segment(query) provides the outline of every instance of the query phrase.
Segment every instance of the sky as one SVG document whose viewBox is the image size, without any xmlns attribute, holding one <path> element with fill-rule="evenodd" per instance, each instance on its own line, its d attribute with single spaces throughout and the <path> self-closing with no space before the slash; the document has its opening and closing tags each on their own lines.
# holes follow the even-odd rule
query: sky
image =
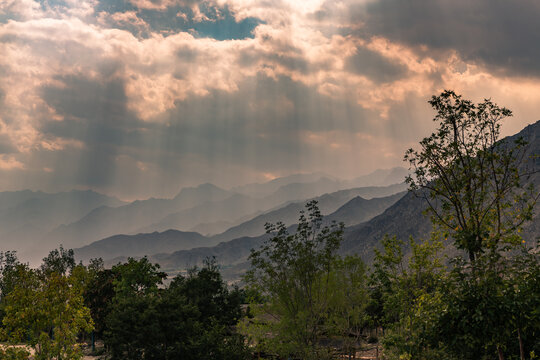
<svg viewBox="0 0 540 360">
<path fill-rule="evenodd" d="M 0 0 L 0 191 L 26 189 L 54 192 L 75 189 L 92 189 L 128 200 L 172 196 L 183 187 L 208 182 L 225 187 L 260 181 L 295 173 L 322 172 L 340 178 L 350 178 L 381 168 L 403 166 L 403 152 L 434 130 L 433 112 L 426 101 L 445 89 L 451 89 L 476 102 L 487 98 L 514 111 L 514 116 L 503 123 L 503 135 L 510 135 L 540 118 L 540 2 L 536 0 L 326 0 Z"/>
</svg>

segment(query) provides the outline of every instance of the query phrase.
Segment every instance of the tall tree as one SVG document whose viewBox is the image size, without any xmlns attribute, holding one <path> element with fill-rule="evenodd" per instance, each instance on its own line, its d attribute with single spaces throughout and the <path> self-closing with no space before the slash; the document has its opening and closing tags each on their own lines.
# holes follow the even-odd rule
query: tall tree
<svg viewBox="0 0 540 360">
<path fill-rule="evenodd" d="M 438 96 L 433 96 L 429 103 L 438 112 L 433 121 L 438 122 L 438 129 L 420 142 L 420 150 L 409 149 L 405 155 L 405 161 L 409 162 L 413 174 L 406 179 L 412 190 L 427 201 L 434 223 L 452 236 L 457 247 L 466 251 L 471 261 L 488 248 L 495 249 L 501 242 L 516 243 L 521 239 L 516 234 L 522 224 L 532 217 L 533 206 L 538 196 L 530 185 L 525 187 L 530 171 L 524 168 L 525 142 L 521 138 L 512 142 L 499 140 L 501 121 L 512 114 L 510 110 L 498 106 L 489 100 L 476 104 L 447 89 Z"/>
<path fill-rule="evenodd" d="M 5 314 L 6 298 L 9 293 L 14 289 L 18 282 L 17 276 L 19 273 L 18 268 L 20 264 L 15 251 L 8 251 L 4 252 L 0 252 L 0 321 L 2 320 Z"/>
<path fill-rule="evenodd" d="M 405 156 L 413 171 L 407 180 L 412 190 L 427 201 L 434 225 L 453 238 L 456 247 L 465 251 L 470 261 L 459 258 L 454 260 L 452 270 L 438 290 L 438 299 L 423 302 L 429 306 L 438 304 L 439 311 L 432 312 L 427 323 L 431 324 L 432 346 L 441 345 L 460 359 L 490 358 L 495 354 L 502 360 L 518 341 L 509 342 L 509 339 L 519 339 L 520 356 L 523 360 L 528 340 L 538 329 L 529 322 L 537 311 L 537 303 L 526 300 L 523 296 L 538 297 L 537 287 L 524 286 L 530 282 L 530 272 L 516 265 L 526 263 L 532 266 L 538 262 L 538 254 L 521 247 L 526 255 L 516 256 L 516 252 L 523 241 L 519 233 L 523 224 L 532 218 L 534 206 L 539 195 L 530 180 L 533 170 L 527 169 L 525 141 L 521 138 L 513 140 L 499 140 L 501 121 L 512 114 L 510 110 L 500 107 L 488 100 L 475 104 L 448 90 L 428 101 L 438 113 L 433 121 L 439 122 L 437 130 L 420 142 L 420 150 L 409 149 Z M 420 315 L 429 313 L 423 310 Z"/>
<path fill-rule="evenodd" d="M 64 275 L 72 271 L 76 264 L 74 256 L 74 251 L 71 249 L 64 249 L 62 245 L 60 245 L 59 249 L 55 249 L 50 252 L 47 257 L 44 258 L 41 267 L 41 272 L 48 274 L 52 272 L 56 272 L 57 274 Z"/>
</svg>

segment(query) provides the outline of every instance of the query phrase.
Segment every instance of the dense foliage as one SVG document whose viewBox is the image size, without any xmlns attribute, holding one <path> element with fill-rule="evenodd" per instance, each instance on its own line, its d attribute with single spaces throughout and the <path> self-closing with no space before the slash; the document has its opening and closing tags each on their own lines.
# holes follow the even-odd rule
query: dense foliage
<svg viewBox="0 0 540 360">
<path fill-rule="evenodd" d="M 75 264 L 72 251 L 61 249 L 51 252 L 39 269 L 35 270 L 19 262 L 13 252 L 0 253 L 0 278 L 2 321 L 1 335 L 6 344 L 28 344 L 26 348 L 0 347 L 0 359 L 28 359 L 30 347 L 35 353 L 35 359 L 82 359 L 81 341 L 93 335 L 104 340 L 108 356 L 113 359 L 241 359 L 247 355 L 244 338 L 234 331 L 234 327 L 243 314 L 241 306 L 244 300 L 243 292 L 235 288 L 231 290 L 223 281 L 214 259 L 209 259 L 201 269 L 193 268 L 184 276 L 180 275 L 174 278 L 168 287 L 162 286 L 167 274 L 159 271 L 159 266 L 151 263 L 145 257 L 139 260 L 131 259 L 110 269 L 105 269 L 101 261 L 95 260 L 87 267 Z"/>
</svg>

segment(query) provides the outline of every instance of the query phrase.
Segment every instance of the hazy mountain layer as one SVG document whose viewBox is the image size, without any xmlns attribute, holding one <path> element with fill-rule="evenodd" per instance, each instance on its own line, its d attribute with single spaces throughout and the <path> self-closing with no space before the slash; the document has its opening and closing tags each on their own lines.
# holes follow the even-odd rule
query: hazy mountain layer
<svg viewBox="0 0 540 360">
<path fill-rule="evenodd" d="M 403 182 L 408 170 L 400 167 L 389 169 L 380 169 L 366 175 L 349 180 L 339 180 L 322 173 L 306 174 L 296 174 L 275 179 L 265 183 L 249 184 L 232 188 L 233 191 L 255 197 L 264 197 L 273 194 L 281 188 L 281 191 L 288 194 L 286 201 L 294 200 L 294 192 L 295 184 L 303 183 L 304 184 L 311 183 L 314 188 L 319 187 L 318 192 L 320 193 L 303 197 L 306 198 L 328 192 L 332 192 L 343 189 L 347 189 L 359 187 L 378 186 L 385 186 Z"/>
<path fill-rule="evenodd" d="M 35 192 L 27 191 L 5 192 L 0 193 L 0 250 L 17 250 L 24 253 L 33 249 L 44 245 L 39 241 L 43 235 L 61 224 L 69 223 L 83 217 L 93 209 L 100 206 L 119 206 L 125 203 L 115 198 L 91 191 L 74 191 L 58 193 L 51 193 Z"/>
<path fill-rule="evenodd" d="M 304 209 L 305 202 L 290 204 L 282 208 L 262 216 L 257 217 L 243 226 L 235 228 L 233 232 L 227 232 L 221 235 L 208 238 L 197 233 L 172 230 L 134 235 L 118 235 L 106 238 L 76 250 L 77 258 L 85 261 L 93 257 L 101 257 L 107 260 L 123 256 L 134 256 L 151 255 L 159 253 L 168 253 L 179 250 L 185 250 L 197 247 L 206 247 L 215 245 L 234 233 L 236 238 L 251 236 L 250 231 L 258 235 L 265 234 L 264 226 L 265 222 L 272 222 L 282 220 L 284 216 L 289 216 L 290 224 L 295 223 L 298 218 L 300 210 Z M 332 194 L 327 194 L 317 198 L 322 209 L 327 211 L 334 210 L 343 203 L 347 203 L 334 214 L 329 215 L 329 219 L 340 221 L 345 220 L 357 223 L 373 216 L 379 213 L 403 196 L 403 192 L 387 197 L 367 200 L 357 197 L 357 193 L 390 192 L 403 187 L 403 185 L 377 188 L 363 188 L 340 191 Z M 226 208 L 217 208 L 212 211 L 220 212 L 226 211 Z M 216 206 L 215 202 L 206 205 Z M 349 209 L 346 215 L 344 209 Z M 227 245 L 222 250 L 227 251 Z M 186 216 L 190 215 L 188 210 Z M 352 198 L 350 202 L 345 202 Z"/>
<path fill-rule="evenodd" d="M 234 195 L 229 192 L 210 184 L 205 184 L 198 187 L 183 189 L 174 199 L 151 199 L 133 202 L 127 205 L 115 208 L 109 207 L 99 207 L 77 221 L 58 228 L 47 236 L 50 240 L 71 247 L 78 247 L 99 239 L 117 234 L 136 234 L 141 227 L 159 220 L 171 213 L 194 207 L 207 202 L 223 200 Z"/>
<path fill-rule="evenodd" d="M 256 183 L 239 186 L 230 189 L 235 192 L 240 193 L 254 197 L 264 197 L 270 195 L 275 192 L 280 188 L 287 185 L 295 183 L 310 183 L 318 181 L 321 178 L 329 176 L 322 173 L 314 173 L 310 174 L 295 174 L 274 179 L 264 183 Z"/>
<path fill-rule="evenodd" d="M 266 223 L 273 223 L 281 221 L 287 225 L 292 225 L 298 220 L 299 212 L 305 209 L 306 201 L 290 203 L 284 207 L 257 216 L 214 237 L 222 241 L 226 241 L 245 236 L 257 236 L 264 233 L 264 227 Z M 406 184 L 400 184 L 387 187 L 373 187 L 344 190 L 314 198 L 317 201 L 322 214 L 327 215 L 333 212 L 353 198 L 360 196 L 364 196 L 369 197 L 375 193 L 382 195 L 395 194 L 396 190 L 402 190 L 406 188 Z M 355 201 L 359 204 L 353 205 L 351 203 L 350 215 L 346 214 L 347 210 L 342 210 L 340 214 L 336 215 L 333 220 L 343 221 L 347 224 L 353 225 L 366 220 L 374 216 L 379 214 L 405 194 L 401 192 L 400 195 L 393 195 L 389 198 L 374 198 L 370 200 L 363 199 Z"/>
<path fill-rule="evenodd" d="M 240 267 L 244 266 L 252 248 L 256 248 L 260 246 L 268 235 L 264 234 L 259 236 L 251 237 L 240 237 L 226 242 L 222 242 L 216 246 L 210 247 L 202 247 L 179 251 L 169 254 L 158 254 L 151 257 L 151 260 L 159 263 L 165 270 L 176 270 L 195 265 L 200 265 L 206 257 L 210 257 L 215 256 L 219 263 L 225 267 Z M 351 200 L 334 212 L 327 216 L 327 220 L 345 221 L 344 214 L 352 223 L 358 223 L 360 218 L 366 218 L 371 211 L 378 211 L 385 206 L 385 204 L 389 206 L 403 196 L 403 192 L 392 196 L 367 200 L 356 197 Z M 296 225 L 292 225 L 288 228 L 294 233 Z M 298 211 L 293 215 L 298 218 Z M 287 207 L 295 206 L 298 204 L 291 204 Z M 121 258 L 114 261 L 123 259 Z"/>
<path fill-rule="evenodd" d="M 236 194 L 223 200 L 205 203 L 193 208 L 168 214 L 157 222 L 150 223 L 133 230 L 137 233 L 142 232 L 164 231 L 168 229 L 187 230 L 196 230 L 201 233 L 212 234 L 223 232 L 231 227 L 252 219 L 262 212 L 282 208 L 285 203 L 301 200 L 304 204 L 306 199 L 310 199 L 325 193 L 339 186 L 334 181 L 327 178 L 322 178 L 314 183 L 292 183 L 282 186 L 272 194 L 263 198 L 254 198 L 246 195 Z M 355 196 L 359 195 L 366 198 L 379 197 L 394 194 L 407 188 L 403 183 L 387 186 L 375 186 L 362 188 L 353 193 L 348 190 L 338 197 L 332 206 L 328 203 L 328 209 L 325 209 L 326 203 L 322 204 L 322 210 L 328 213 L 333 211 Z M 264 221 L 261 228 L 257 224 L 249 231 L 233 231 L 225 235 L 216 235 L 223 241 L 242 236 L 254 236 L 260 234 L 260 229 L 264 229 Z M 201 224 L 209 224 L 207 229 Z"/>
<path fill-rule="evenodd" d="M 197 247 L 215 245 L 215 242 L 195 232 L 183 232 L 175 230 L 170 230 L 160 233 L 157 232 L 149 234 L 125 235 L 116 235 L 93 243 L 89 245 L 75 250 L 75 255 L 78 260 L 87 261 L 92 258 L 97 258 L 110 259 L 127 255 L 135 257 L 164 252 L 164 253 Z"/>
</svg>

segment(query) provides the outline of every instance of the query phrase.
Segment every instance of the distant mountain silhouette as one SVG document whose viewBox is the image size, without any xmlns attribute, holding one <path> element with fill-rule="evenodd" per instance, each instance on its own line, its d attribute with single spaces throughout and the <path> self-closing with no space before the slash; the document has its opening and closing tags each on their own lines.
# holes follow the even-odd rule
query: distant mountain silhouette
<svg viewBox="0 0 540 360">
<path fill-rule="evenodd" d="M 298 184 L 309 184 L 314 192 L 310 193 L 305 193 L 300 198 L 307 198 L 330 192 L 358 187 L 381 186 L 386 186 L 403 182 L 407 172 L 406 168 L 398 167 L 388 169 L 379 169 L 371 173 L 349 180 L 345 180 L 337 179 L 323 173 L 301 174 L 296 174 L 279 178 L 263 183 L 250 184 L 234 187 L 233 191 L 255 197 L 264 197 L 273 194 L 282 194 L 286 201 L 293 201 L 297 195 L 295 191 Z M 308 192 L 308 189 L 302 187 L 301 191 Z"/>
<path fill-rule="evenodd" d="M 295 175 L 270 181 L 264 184 L 253 184 L 235 188 L 235 191 L 222 189 L 211 184 L 204 184 L 196 187 L 184 188 L 173 199 L 156 199 L 138 200 L 122 206 L 101 206 L 90 209 L 84 214 L 61 223 L 43 233 L 39 242 L 49 248 L 62 244 L 67 247 L 80 247 L 101 239 L 118 234 L 131 234 L 158 232 L 173 229 L 184 231 L 195 229 L 200 233 L 209 234 L 221 233 L 231 227 L 239 224 L 262 213 L 278 208 L 291 201 L 300 201 L 347 188 L 356 183 L 388 182 L 398 178 L 401 183 L 404 177 L 398 168 L 386 170 L 379 170 L 363 177 L 347 181 L 329 178 L 321 174 Z M 256 197 L 236 192 L 236 190 L 242 190 L 248 193 L 267 194 L 261 197 Z M 381 196 L 375 192 L 373 196 Z"/>
<path fill-rule="evenodd" d="M 173 271 L 195 265 L 199 265 L 203 262 L 205 258 L 215 256 L 219 264 L 226 268 L 238 266 L 243 267 L 250 253 L 251 249 L 259 247 L 268 235 L 264 234 L 259 236 L 249 237 L 245 236 L 222 242 L 215 246 L 198 247 L 188 250 L 183 250 L 168 254 L 156 254 L 150 258 L 152 261 L 157 262 L 166 270 Z M 369 217 L 370 211 L 379 211 L 384 208 L 385 204 L 389 206 L 403 196 L 403 192 L 387 197 L 367 200 L 356 197 L 325 218 L 328 220 L 342 221 L 342 215 L 348 216 L 349 221 L 356 223 L 360 221 L 354 215 L 361 217 Z M 295 216 L 297 220 L 299 215 L 297 207 L 291 207 L 299 204 L 291 204 L 286 207 L 290 207 L 295 210 Z M 289 225 L 289 230 L 293 233 L 296 229 L 296 225 Z M 350 209 L 350 213 L 346 213 L 346 209 Z M 124 258 L 119 258 L 114 261 L 122 260 Z M 364 206 L 364 210 L 360 209 Z"/>
<path fill-rule="evenodd" d="M 226 242 L 222 242 L 215 246 L 194 248 L 190 250 L 182 250 L 169 254 L 157 254 L 149 258 L 153 262 L 159 263 L 164 271 L 176 271 L 180 269 L 185 269 L 194 266 L 200 266 L 206 258 L 215 256 L 218 263 L 224 267 L 228 267 L 244 263 L 253 248 L 258 248 L 263 242 L 268 235 L 267 234 L 256 237 L 243 237 Z M 119 260 L 123 261 L 125 258 L 114 259 L 115 262 Z"/>
<path fill-rule="evenodd" d="M 283 177 L 276 178 L 267 182 L 261 183 L 256 183 L 233 187 L 231 190 L 235 192 L 240 193 L 254 197 L 264 197 L 270 195 L 275 192 L 280 188 L 287 185 L 295 183 L 310 183 L 315 182 L 324 177 L 328 178 L 329 176 L 323 173 L 313 173 L 309 174 L 295 174 Z"/>
<path fill-rule="evenodd" d="M 95 209 L 87 215 L 70 224 L 61 226 L 47 235 L 51 242 L 62 243 L 68 247 L 78 247 L 99 239 L 117 234 L 127 234 L 138 233 L 141 227 L 159 220 L 173 212 L 191 208 L 207 202 L 218 201 L 233 196 L 230 192 L 217 187 L 211 184 L 204 184 L 194 188 L 185 188 L 176 196 L 172 199 L 158 199 L 138 200 L 126 205 L 114 208 L 106 205 Z"/>
<path fill-rule="evenodd" d="M 402 167 L 396 167 L 389 169 L 379 169 L 369 174 L 347 181 L 350 187 L 378 186 L 384 186 L 404 182 L 405 178 L 408 174 L 408 170 Z"/>
<path fill-rule="evenodd" d="M 336 219 L 337 221 L 340 216 L 347 223 L 351 222 L 355 216 L 359 218 L 354 220 L 354 224 L 367 220 L 370 217 L 377 215 L 397 200 L 403 195 L 402 191 L 406 188 L 406 184 L 398 184 L 386 187 L 371 187 L 343 190 L 313 198 L 318 201 L 320 209 L 323 215 L 327 215 L 335 211 L 350 200 L 357 196 L 373 197 L 374 195 L 383 196 L 395 194 L 400 191 L 401 195 L 394 195 L 389 198 L 375 198 L 371 200 L 364 200 L 362 209 L 355 212 L 351 209 L 351 215 L 347 217 L 343 211 Z M 299 212 L 304 209 L 305 204 L 307 200 L 299 202 L 294 202 L 275 210 L 260 215 L 243 223 L 233 227 L 222 233 L 214 236 L 213 238 L 223 241 L 231 240 L 239 237 L 260 235 L 264 233 L 264 225 L 268 222 L 273 223 L 281 221 L 288 225 L 294 224 L 298 219 Z M 357 212 L 365 211 L 362 215 Z"/>
<path fill-rule="evenodd" d="M 148 234 L 126 235 L 117 235 L 95 242 L 91 244 L 75 250 L 75 255 L 77 260 L 88 261 L 89 259 L 96 258 L 110 259 L 127 255 L 134 257 L 154 254 L 160 252 L 170 252 L 204 246 L 215 245 L 215 242 L 195 232 L 183 232 L 175 230 L 169 230 L 161 233 L 156 232 Z"/>
<path fill-rule="evenodd" d="M 101 257 L 107 260 L 119 257 L 151 255 L 159 253 L 164 253 L 201 247 L 210 247 L 224 241 L 242 237 L 261 235 L 265 233 L 264 226 L 265 222 L 275 222 L 288 217 L 291 225 L 297 221 L 300 210 L 304 209 L 305 202 L 288 204 L 284 207 L 264 215 L 258 216 L 241 226 L 232 229 L 220 235 L 212 237 L 205 237 L 197 233 L 169 230 L 164 232 L 142 233 L 135 235 L 117 235 L 100 240 L 75 250 L 78 260 L 87 260 L 93 257 Z M 333 211 L 352 198 L 353 202 L 346 204 L 351 211 L 347 214 L 348 220 L 358 223 L 379 213 L 403 196 L 403 192 L 386 197 L 368 200 L 356 198 L 358 194 L 392 193 L 403 188 L 405 184 L 385 187 L 374 187 L 345 190 L 330 194 L 326 194 L 317 198 L 323 211 Z M 227 199 L 220 203 L 208 203 L 200 207 L 199 211 L 213 211 L 219 213 L 227 210 Z M 341 215 L 329 215 L 331 219 L 340 220 Z M 185 211 L 185 216 L 189 216 L 192 209 Z M 227 252 L 227 246 L 220 248 Z M 233 196 L 243 198 L 243 194 Z M 212 209 L 217 204 L 221 205 Z"/>
<path fill-rule="evenodd" d="M 214 222 L 208 222 L 200 223 L 196 225 L 189 229 L 189 231 L 196 232 L 206 236 L 211 236 L 215 234 L 219 233 L 223 231 L 223 229 L 227 229 L 234 226 L 236 222 L 224 221 L 216 221 Z"/>
<path fill-rule="evenodd" d="M 101 206 L 107 206 L 114 207 L 126 204 L 116 198 L 104 195 L 90 190 L 82 191 L 76 190 L 67 192 L 53 193 L 36 192 L 25 190 L 24 191 L 0 192 L 0 251 L 16 249 L 23 253 L 30 251 L 37 247 L 43 246 L 40 240 L 44 234 L 63 224 L 72 222 L 84 216 L 95 208 Z"/>
</svg>

